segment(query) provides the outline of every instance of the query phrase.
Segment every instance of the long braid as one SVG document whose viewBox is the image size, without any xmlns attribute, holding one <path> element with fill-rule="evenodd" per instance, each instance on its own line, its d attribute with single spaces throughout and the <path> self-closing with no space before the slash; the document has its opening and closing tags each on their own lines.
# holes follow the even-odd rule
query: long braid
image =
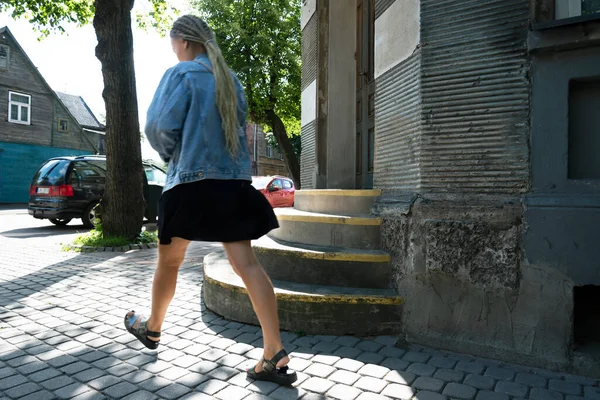
<svg viewBox="0 0 600 400">
<path fill-rule="evenodd" d="M 226 146 L 231 155 L 235 157 L 239 149 L 240 143 L 238 134 L 239 130 L 239 124 L 237 110 L 238 106 L 237 99 L 237 93 L 234 81 L 220 48 L 215 39 L 215 35 L 206 22 L 198 17 L 191 15 L 186 15 L 177 19 L 174 23 L 171 32 L 171 36 L 192 42 L 200 43 L 204 45 L 208 56 L 212 64 L 215 79 L 216 93 L 216 103 L 221 116 L 223 129 L 225 137 Z"/>
</svg>

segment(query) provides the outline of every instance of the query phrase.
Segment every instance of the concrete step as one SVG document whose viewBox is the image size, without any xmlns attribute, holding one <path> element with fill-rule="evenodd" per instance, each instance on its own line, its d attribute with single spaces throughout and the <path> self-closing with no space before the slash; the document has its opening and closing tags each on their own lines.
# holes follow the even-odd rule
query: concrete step
<svg viewBox="0 0 600 400">
<path fill-rule="evenodd" d="M 295 192 L 294 204 L 294 208 L 303 211 L 339 215 L 353 216 L 370 215 L 372 206 L 376 200 L 381 194 L 381 190 L 349 190 L 327 189 L 320 189 L 318 190 L 300 190 Z"/>
<path fill-rule="evenodd" d="M 381 219 L 374 217 L 367 217 L 345 216 L 306 212 L 291 208 L 277 208 L 275 211 L 281 228 L 269 232 L 269 237 L 281 241 L 300 244 L 332 247 L 374 250 L 379 248 Z"/>
<path fill-rule="evenodd" d="M 278 303 L 279 316 L 281 329 L 296 332 L 300 331 L 309 334 L 343 335 L 348 334 L 363 336 L 396 334 L 400 332 L 404 299 L 391 289 L 368 289 L 304 284 L 273 280 Z M 235 274 L 224 253 L 220 251 L 207 255 L 204 260 L 204 282 L 202 288 L 206 306 L 214 312 L 234 321 L 246 323 L 258 324 L 253 308 L 241 279 Z"/>
<path fill-rule="evenodd" d="M 390 257 L 386 252 L 375 250 L 358 250 L 290 244 L 278 242 L 268 237 L 253 242 L 254 253 L 272 279 L 301 283 L 370 288 L 389 288 L 391 279 L 390 262 Z"/>
</svg>

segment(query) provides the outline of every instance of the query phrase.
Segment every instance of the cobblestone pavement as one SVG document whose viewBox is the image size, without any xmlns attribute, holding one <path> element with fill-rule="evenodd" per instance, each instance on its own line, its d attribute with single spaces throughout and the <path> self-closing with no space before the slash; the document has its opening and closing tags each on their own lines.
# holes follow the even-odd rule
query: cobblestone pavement
<svg viewBox="0 0 600 400">
<path fill-rule="evenodd" d="M 199 242 L 192 246 L 181 272 L 177 293 L 169 311 L 160 350 L 156 352 L 147 350 L 125 331 L 121 323 L 126 310 L 147 311 L 156 250 L 133 251 L 126 254 L 109 253 L 71 254 L 58 251 L 56 242 L 45 242 L 39 238 L 17 239 L 0 235 L 0 398 L 15 399 L 212 399 L 230 400 L 247 399 L 400 399 L 436 400 L 449 399 L 505 400 L 511 399 L 552 400 L 600 400 L 600 388 L 596 380 L 513 365 L 415 346 L 406 349 L 394 348 L 395 337 L 359 338 L 355 337 L 303 336 L 288 332 L 283 333 L 286 348 L 293 353 L 291 367 L 299 371 L 300 378 L 293 388 L 284 388 L 270 383 L 249 381 L 243 372 L 261 357 L 261 333 L 257 327 L 228 321 L 206 310 L 201 300 L 202 271 L 201 264 L 203 256 L 218 246 Z"/>
</svg>

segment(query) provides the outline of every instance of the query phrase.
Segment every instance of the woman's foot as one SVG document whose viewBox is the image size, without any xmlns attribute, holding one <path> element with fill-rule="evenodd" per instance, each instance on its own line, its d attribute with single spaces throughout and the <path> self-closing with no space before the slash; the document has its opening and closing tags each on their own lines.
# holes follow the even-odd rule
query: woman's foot
<svg viewBox="0 0 600 400">
<path fill-rule="evenodd" d="M 124 317 L 124 324 L 128 332 L 132 334 L 143 344 L 148 348 L 153 350 L 157 348 L 160 340 L 161 332 L 151 329 L 153 326 L 150 321 L 143 316 L 134 312 L 136 311 L 131 311 Z"/>
<path fill-rule="evenodd" d="M 291 386 L 298 378 L 296 373 L 288 368 L 287 364 L 289 361 L 289 357 L 286 351 L 283 349 L 269 359 L 263 357 L 255 368 L 247 371 L 248 377 L 255 380 L 270 381 L 285 386 Z"/>
<path fill-rule="evenodd" d="M 257 373 L 262 371 L 263 370 L 263 366 L 264 360 L 268 360 L 272 359 L 274 355 L 278 353 L 279 352 L 271 352 L 271 354 L 267 354 L 267 351 L 265 351 L 262 358 L 259 361 L 254 368 L 254 369 Z M 290 361 L 289 355 L 286 355 L 277 362 L 276 367 L 279 368 L 285 367 Z M 283 350 L 282 348 L 280 351 Z"/>
</svg>

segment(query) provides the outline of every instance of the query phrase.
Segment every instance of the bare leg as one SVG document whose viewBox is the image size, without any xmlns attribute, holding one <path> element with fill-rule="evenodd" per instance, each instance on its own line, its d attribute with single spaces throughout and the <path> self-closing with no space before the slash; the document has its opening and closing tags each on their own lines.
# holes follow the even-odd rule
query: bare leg
<svg viewBox="0 0 600 400">
<path fill-rule="evenodd" d="M 242 279 L 247 289 L 255 312 L 260 322 L 263 334 L 264 348 L 264 355 L 265 359 L 270 359 L 280 351 L 283 347 L 280 336 L 276 299 L 271 281 L 260 264 L 256 259 L 251 247 L 250 241 L 227 243 L 223 244 L 230 262 L 234 270 Z M 277 363 L 277 367 L 283 367 L 289 362 L 289 358 L 286 357 Z M 262 370 L 262 366 L 260 362 L 256 369 L 257 373 Z"/>
<path fill-rule="evenodd" d="M 157 268 L 154 275 L 152 291 L 152 303 L 151 314 L 147 322 L 146 326 L 148 330 L 153 331 L 160 332 L 165 318 L 168 307 L 173 298 L 176 288 L 177 278 L 179 269 L 184 259 L 186 250 L 190 242 L 180 238 L 173 238 L 171 244 L 167 245 L 159 245 L 158 252 L 158 261 Z M 141 321 L 141 317 L 133 326 L 135 330 Z M 151 340 L 159 340 L 152 337 L 147 337 Z M 130 312 L 127 316 L 131 316 Z"/>
</svg>

